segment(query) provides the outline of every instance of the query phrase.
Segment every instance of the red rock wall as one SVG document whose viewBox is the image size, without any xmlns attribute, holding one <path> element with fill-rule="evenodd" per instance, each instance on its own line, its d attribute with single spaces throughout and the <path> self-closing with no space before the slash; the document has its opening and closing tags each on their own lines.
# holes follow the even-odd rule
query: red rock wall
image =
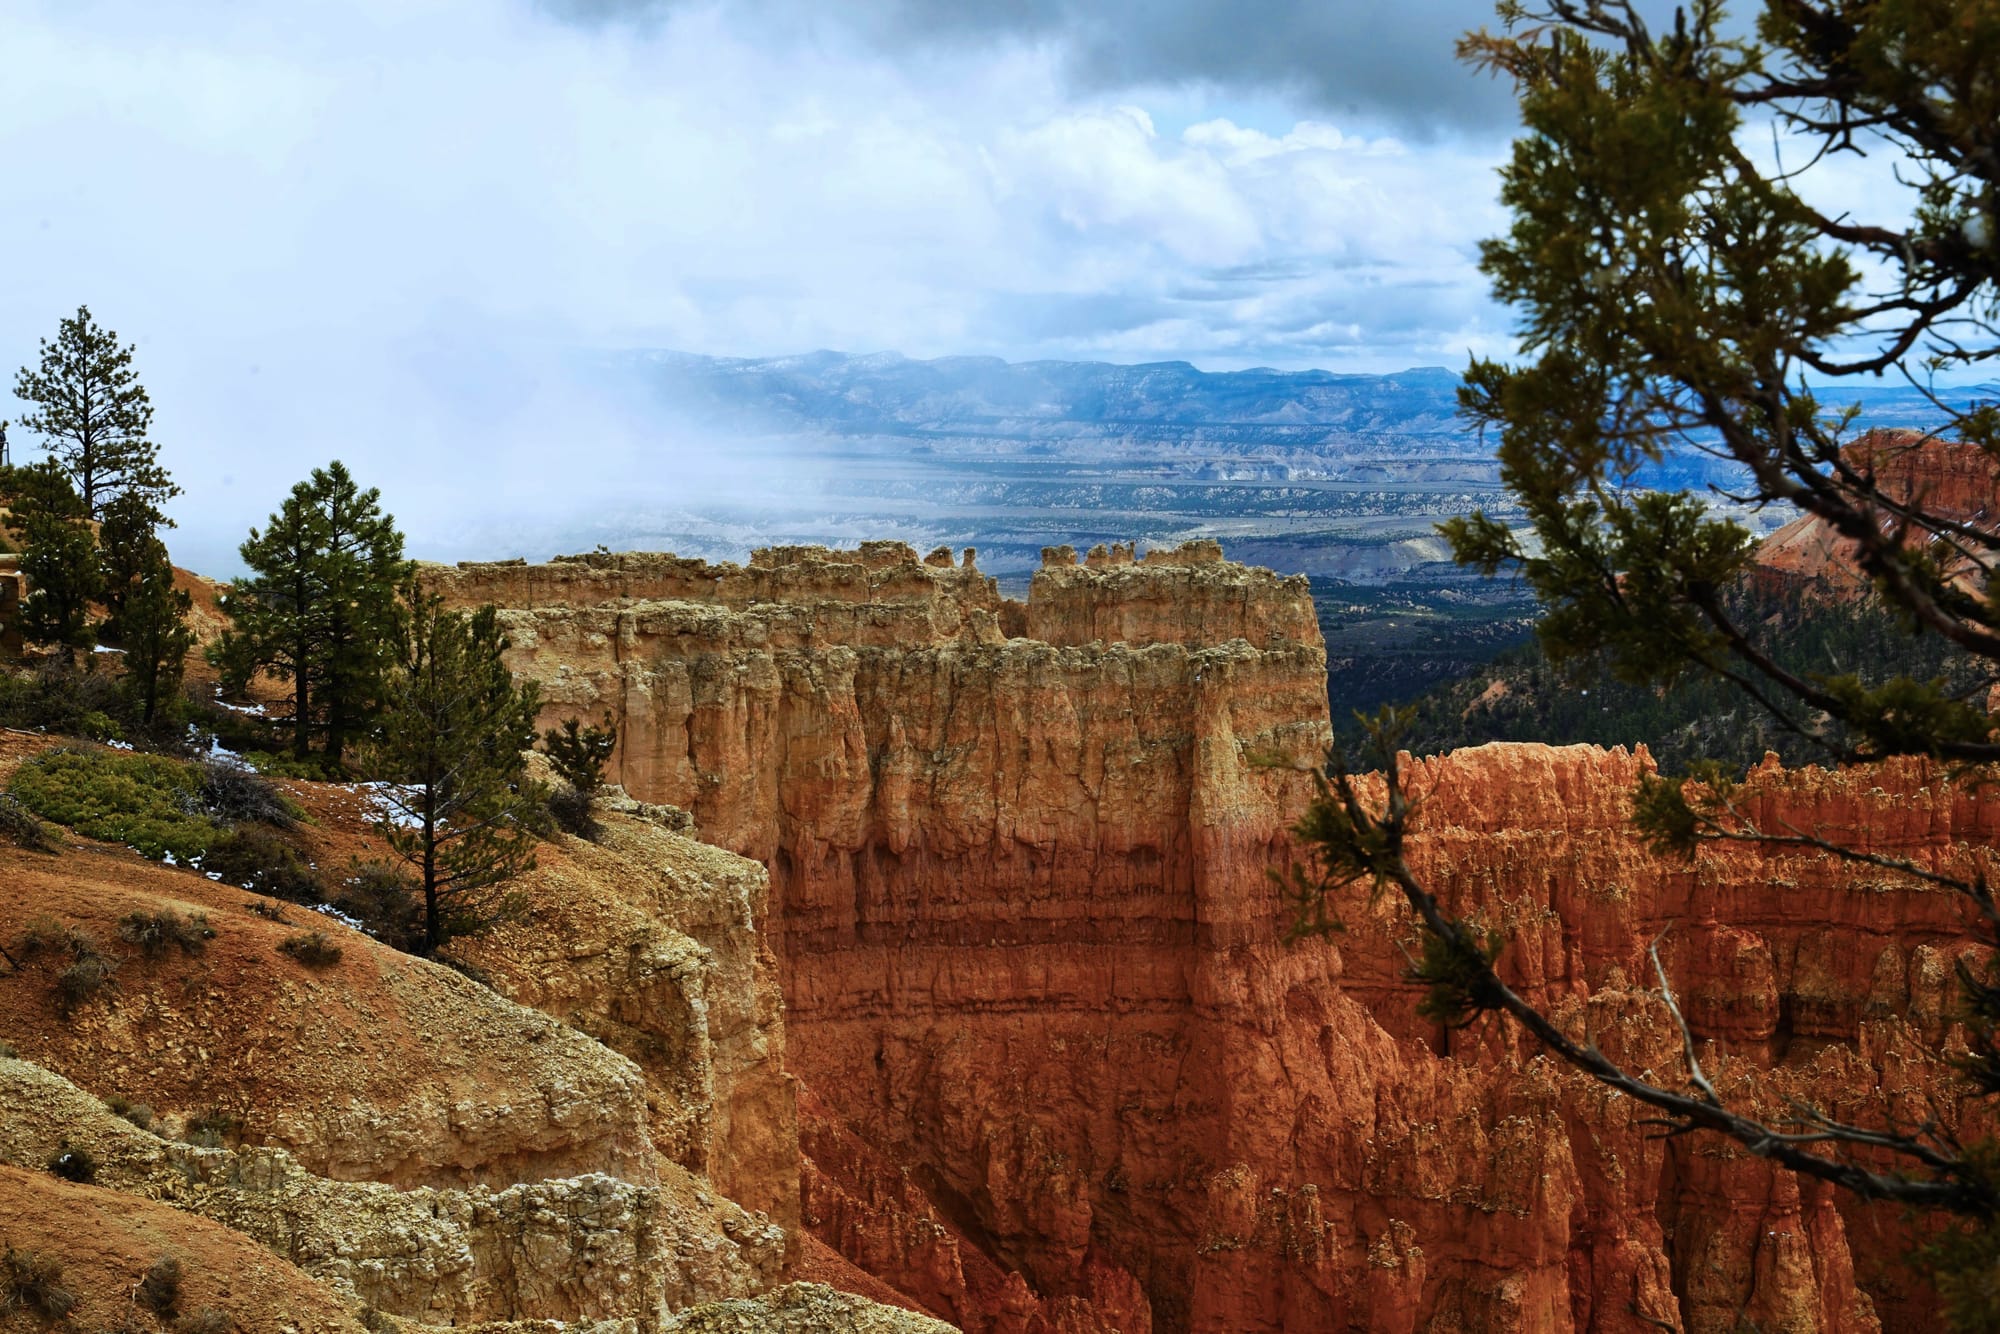
<svg viewBox="0 0 2000 1334">
<path fill-rule="evenodd" d="M 789 1063 L 812 1091 L 801 1103 L 806 1223 L 850 1261 L 970 1330 L 1688 1330 L 1909 1328 L 1925 1311 L 1901 1264 L 1896 1223 L 1707 1140 L 1655 1138 L 1639 1109 L 1551 1062 L 1496 1025 L 1447 1036 L 1420 1022 L 1399 972 L 1408 916 L 1356 890 L 1344 938 L 1289 946 L 1266 868 L 1282 863 L 1327 733 L 1323 654 L 1305 588 L 1192 548 L 1161 561 L 1052 551 L 1025 608 L 997 600 L 982 576 L 881 548 L 859 553 L 779 552 L 709 580 L 791 590 L 786 601 L 623 597 L 510 612 L 517 669 L 542 681 L 552 717 L 609 707 L 622 719 L 621 778 L 635 795 L 692 809 L 706 837 L 768 864 L 786 996 Z M 1657 1073 L 1678 1069 L 1680 1047 L 1640 965 L 1656 935 L 1720 1078 L 1752 1100 L 1815 1093 L 1857 1118 L 1945 1087 L 1919 1044 L 1940 1034 L 1959 917 L 1951 900 L 1805 855 L 1715 854 L 1684 868 L 1648 857 L 1625 831 L 1626 795 L 1647 760 L 1620 752 L 1497 745 L 1423 764 L 1419 864 L 1455 905 L 1478 910 L 1506 936 L 1508 972 L 1620 1058 Z M 1939 798 L 1928 773 L 1903 768 L 1870 776 L 1766 775 L 1775 809 L 1939 859 L 1995 834 L 1987 809 Z M 453 596 L 473 602 L 537 579 L 507 568 L 453 575 Z"/>
<path fill-rule="evenodd" d="M 1911 504 L 1938 519 L 1991 532 L 2000 524 L 2000 460 L 1962 442 L 1932 438 L 1913 430 L 1878 430 L 1865 433 L 1846 448 L 1843 459 L 1860 475 L 1872 479 L 1886 497 L 1900 504 Z M 1823 520 L 1804 514 L 1770 535 L 1760 546 L 1752 579 L 1767 589 L 1855 595 L 1867 590 L 1868 581 L 1857 565 L 1855 543 L 1836 534 Z M 1968 560 L 1946 561 L 1972 593 L 1983 592 L 1989 575 Z M 1933 532 L 1919 525 L 1906 538 L 1910 546 L 1935 544 Z M 1883 531 L 1892 531 L 1901 521 L 1887 510 L 1879 516 Z"/>
</svg>

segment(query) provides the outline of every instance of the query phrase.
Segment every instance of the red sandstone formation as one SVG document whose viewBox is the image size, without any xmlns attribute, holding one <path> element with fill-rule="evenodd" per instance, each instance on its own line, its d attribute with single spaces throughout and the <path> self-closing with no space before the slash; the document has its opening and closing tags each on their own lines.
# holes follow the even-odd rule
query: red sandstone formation
<svg viewBox="0 0 2000 1334">
<path fill-rule="evenodd" d="M 433 584 L 457 602 L 505 605 L 517 670 L 542 682 L 550 718 L 612 709 L 623 726 L 617 774 L 635 796 L 692 810 L 705 837 L 768 865 L 790 1069 L 802 1077 L 803 1218 L 817 1239 L 918 1306 L 977 1331 L 1242 1330 L 1866 1330 L 1920 1327 L 1927 1314 L 1895 1217 L 1795 1179 L 1706 1136 L 1662 1141 L 1639 1108 L 1547 1058 L 1497 1022 L 1449 1036 L 1421 1022 L 1400 972 L 1408 915 L 1356 888 L 1341 905 L 1348 933 L 1289 947 L 1266 868 L 1283 861 L 1327 734 L 1322 650 L 1303 583 L 1225 563 L 1210 543 L 1148 558 L 1051 550 L 1023 608 L 973 568 L 881 543 L 857 552 L 765 551 L 746 568 L 634 556 L 433 571 Z M 1644 950 L 1657 937 L 1715 1074 L 1732 1096 L 1770 1108 L 1788 1093 L 1864 1121 L 1928 1106 L 1952 1125 L 1970 1118 L 1931 1053 L 1947 1035 L 1950 967 L 1963 936 L 1951 897 L 1810 854 L 1721 849 L 1682 866 L 1650 857 L 1627 830 L 1627 796 L 1647 757 L 1580 747 L 1490 746 L 1419 764 L 1413 784 L 1426 798 L 1414 858 L 1449 902 L 1502 932 L 1508 975 L 1619 1059 L 1673 1081 L 1680 1037 L 1649 990 Z M 2000 815 L 1918 765 L 1860 773 L 1759 773 L 1754 782 L 1768 812 L 1930 863 L 1958 863 L 1994 843 Z"/>
<path fill-rule="evenodd" d="M 1932 437 L 1913 430 L 1876 430 L 1863 435 L 1844 450 L 1844 461 L 1863 477 L 1871 478 L 1893 504 L 1914 506 L 1941 520 L 1993 532 L 2000 524 L 2000 460 L 1973 446 Z M 1862 591 L 1868 583 L 1856 564 L 1854 542 L 1836 534 L 1824 520 L 1804 514 L 1766 538 L 1756 555 L 1760 576 L 1770 584 L 1850 594 Z M 1937 546 L 1937 532 L 1914 524 L 1904 540 L 1911 546 Z M 1978 589 L 1984 587 L 1985 577 L 1963 558 L 1946 561 Z M 1902 517 L 1885 508 L 1877 520 L 1884 533 L 1903 527 Z"/>
</svg>

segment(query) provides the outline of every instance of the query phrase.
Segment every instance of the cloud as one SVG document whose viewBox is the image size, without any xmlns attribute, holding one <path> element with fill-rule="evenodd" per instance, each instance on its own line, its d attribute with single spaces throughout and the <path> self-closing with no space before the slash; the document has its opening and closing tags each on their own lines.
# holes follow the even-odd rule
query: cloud
<svg viewBox="0 0 2000 1334">
<path fill-rule="evenodd" d="M 1258 118 L 1185 89 L 1104 98 L 1077 92 L 1070 56 L 1044 43 L 934 41 L 911 54 L 844 27 L 765 25 L 744 7 L 680 6 L 640 25 L 561 22 L 523 0 L 308 0 L 287 6 L 160 7 L 141 0 L 53 0 L 11 6 L 8 79 L 0 82 L 0 250 L 9 260 L 9 301 L 0 304 L 0 369 L 21 363 L 80 301 L 137 345 L 168 464 L 186 487 L 179 544 L 212 569 L 308 468 L 342 456 L 415 529 L 476 508 L 719 492 L 740 484 L 727 452 L 569 374 L 560 352 L 572 346 L 662 346 L 745 356 L 834 348 L 1386 369 L 1459 359 L 1505 331 L 1471 263 L 1475 239 L 1496 226 L 1491 172 L 1498 145 L 1392 139 L 1381 126 L 1294 112 Z"/>
<path fill-rule="evenodd" d="M 835 8 L 802 0 L 733 0 L 732 7 L 760 20 L 818 32 L 836 26 L 890 54 L 989 48 L 1001 42 L 1052 50 L 1066 84 L 1082 94 L 1116 93 L 1147 85 L 1195 83 L 1262 96 L 1275 93 L 1324 112 L 1384 122 L 1425 137 L 1454 132 L 1500 133 L 1513 124 L 1510 92 L 1494 80 L 1473 76 L 1455 57 L 1455 42 L 1466 30 L 1497 22 L 1490 6 L 1455 0 L 1262 0 L 1255 6 L 1204 0 L 850 0 Z M 690 0 L 543 0 L 549 11 L 581 24 L 658 24 Z"/>
</svg>

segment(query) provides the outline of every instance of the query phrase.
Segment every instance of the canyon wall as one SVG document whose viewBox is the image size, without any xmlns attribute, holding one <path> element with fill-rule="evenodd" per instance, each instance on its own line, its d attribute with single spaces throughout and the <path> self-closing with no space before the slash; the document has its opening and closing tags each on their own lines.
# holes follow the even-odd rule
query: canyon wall
<svg viewBox="0 0 2000 1334">
<path fill-rule="evenodd" d="M 1003 599 L 973 561 L 881 542 L 855 551 L 765 550 L 744 568 L 632 555 L 428 571 L 453 604 L 501 604 L 517 671 L 541 682 L 549 720 L 610 712 L 622 732 L 614 774 L 635 797 L 691 811 L 702 837 L 767 865 L 791 1071 L 801 1076 L 802 1218 L 818 1242 L 928 1310 L 973 1331 L 1738 1329 L 1865 1331 L 1924 1320 L 1897 1222 L 1703 1138 L 1660 1140 L 1640 1109 L 1548 1060 L 1497 1023 L 1450 1035 L 1419 1021 L 1400 963 L 1415 936 L 1397 904 L 1355 886 L 1340 897 L 1345 934 L 1284 944 L 1287 915 L 1267 872 L 1296 855 L 1286 829 L 1307 804 L 1328 737 L 1323 653 L 1305 584 L 1228 563 L 1210 542 L 1135 559 L 1130 549 L 1048 552 L 1025 605 Z M 1718 1078 L 1755 1106 L 1799 1095 L 1861 1120 L 1925 1104 L 1953 1125 L 1967 1116 L 1926 1051 L 1945 1031 L 1959 920 L 1951 898 L 1809 855 L 1722 851 L 1681 866 L 1650 857 L 1628 833 L 1626 804 L 1645 754 L 1495 745 L 1420 764 L 1417 865 L 1454 905 L 1476 910 L 1504 939 L 1503 969 L 1614 1055 L 1672 1081 L 1680 1040 L 1649 988 L 1645 948 L 1657 938 Z M 1909 765 L 1872 775 L 1759 774 L 1768 812 L 1946 862 L 1994 840 L 1993 815 Z"/>
<path fill-rule="evenodd" d="M 1955 558 L 1939 538 L 1957 525 L 1991 534 L 2000 523 L 2000 460 L 1975 447 L 1908 429 L 1881 429 L 1865 432 L 1843 449 L 1843 463 L 1859 477 L 1871 479 L 1891 505 L 1910 505 L 1933 521 L 1910 525 L 1905 545 L 1933 553 L 1967 590 L 1977 595 L 1983 591 L 1990 573 L 1991 555 L 1984 556 L 1986 569 L 1978 564 L 1979 545 L 1952 538 L 1961 551 Z M 1855 596 L 1867 591 L 1870 582 L 1857 565 L 1855 544 L 1818 517 L 1803 513 L 1760 543 L 1752 578 L 1765 588 L 1808 592 L 1818 595 Z M 1876 520 L 1884 532 L 1894 531 L 1903 520 L 1885 507 Z"/>
</svg>

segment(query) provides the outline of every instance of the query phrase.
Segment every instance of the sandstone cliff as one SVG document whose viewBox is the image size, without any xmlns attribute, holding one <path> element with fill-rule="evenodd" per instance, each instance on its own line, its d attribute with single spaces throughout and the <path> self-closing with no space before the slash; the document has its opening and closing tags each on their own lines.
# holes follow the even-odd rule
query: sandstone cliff
<svg viewBox="0 0 2000 1334">
<path fill-rule="evenodd" d="M 968 560 L 878 543 L 855 552 L 772 550 L 739 567 L 631 556 L 431 571 L 448 599 L 505 607 L 516 670 L 542 682 L 550 719 L 611 711 L 622 729 L 616 774 L 635 796 L 691 810 L 704 837 L 770 868 L 769 929 L 783 979 L 789 1066 L 803 1078 L 804 1220 L 819 1241 L 929 1310 L 973 1330 L 1674 1329 L 1907 1329 L 1926 1310 L 1903 1269 L 1897 1223 L 1706 1141 L 1654 1139 L 1639 1113 L 1495 1027 L 1449 1036 L 1419 1022 L 1398 961 L 1411 927 L 1391 903 L 1346 902 L 1347 936 L 1288 947 L 1267 867 L 1283 863 L 1327 736 L 1322 650 L 1303 583 L 1232 565 L 1209 543 L 1134 561 L 1130 551 L 1048 552 L 1025 605 L 1007 602 Z M 1490 746 L 1424 765 L 1419 863 L 1455 904 L 1478 909 L 1507 939 L 1506 968 L 1543 1001 L 1638 1067 L 1672 1071 L 1680 1048 L 1639 964 L 1657 935 L 1720 1077 L 1759 1106 L 1802 1095 L 1866 1119 L 1924 1098 L 1967 1116 L 1917 1040 L 1941 1036 L 1958 921 L 1953 901 L 1810 857 L 1716 853 L 1686 867 L 1653 859 L 1628 835 L 1625 804 L 1644 754 Z M 1760 775 L 1774 809 L 1950 860 L 1993 840 L 1992 819 L 1918 769 L 1863 775 Z"/>
<path fill-rule="evenodd" d="M 1865 433 L 1844 449 L 1844 461 L 1860 476 L 1872 479 L 1892 504 L 1916 506 L 1944 523 L 1963 525 L 1990 533 L 2000 529 L 2000 460 L 1972 446 L 1910 430 L 1876 430 Z M 1835 533 L 1824 520 L 1804 514 L 1771 534 L 1758 548 L 1756 575 L 1766 586 L 1808 590 L 1821 594 L 1850 595 L 1865 591 L 1868 582 L 1856 563 L 1854 542 Z M 1945 561 L 1974 592 L 1983 591 L 1988 575 L 1966 559 Z M 1936 530 L 1915 524 L 1904 539 L 1911 545 L 1939 549 Z M 1902 526 L 1897 515 L 1885 508 L 1878 519 L 1885 533 Z"/>
</svg>

